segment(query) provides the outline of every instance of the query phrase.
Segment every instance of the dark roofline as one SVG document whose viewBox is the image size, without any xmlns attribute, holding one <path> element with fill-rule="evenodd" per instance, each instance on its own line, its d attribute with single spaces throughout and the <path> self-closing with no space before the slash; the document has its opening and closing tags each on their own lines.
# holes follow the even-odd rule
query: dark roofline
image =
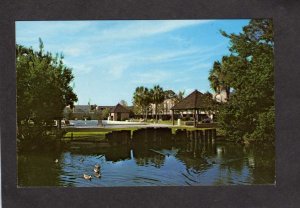
<svg viewBox="0 0 300 208">
<path fill-rule="evenodd" d="M 126 107 L 122 105 L 121 105 L 119 102 L 116 106 L 111 109 L 111 113 L 130 113 L 130 110 Z"/>
<path fill-rule="evenodd" d="M 172 107 L 171 110 L 187 110 L 200 109 L 205 107 L 203 106 L 202 105 L 202 100 L 203 93 L 199 92 L 197 89 L 195 90 L 187 96 L 181 101 Z"/>
</svg>

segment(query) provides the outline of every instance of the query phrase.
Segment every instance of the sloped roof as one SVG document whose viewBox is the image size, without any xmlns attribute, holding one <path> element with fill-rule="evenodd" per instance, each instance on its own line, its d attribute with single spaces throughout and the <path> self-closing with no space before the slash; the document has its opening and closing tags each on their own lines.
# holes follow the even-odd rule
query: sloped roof
<svg viewBox="0 0 300 208">
<path fill-rule="evenodd" d="M 181 101 L 172 107 L 171 110 L 180 110 L 197 109 L 203 109 L 208 107 L 208 101 L 204 94 L 203 94 L 197 90 L 195 90 Z"/>
<path fill-rule="evenodd" d="M 81 113 L 85 112 L 89 112 L 91 108 L 89 105 L 74 105 L 74 112 L 76 113 L 79 112 L 77 113 L 83 112 Z"/>
<path fill-rule="evenodd" d="M 121 104 L 117 104 L 116 106 L 111 109 L 111 113 L 130 113 L 130 110 L 122 105 Z"/>
<path fill-rule="evenodd" d="M 110 110 L 116 106 L 97 106 L 97 108 L 98 110 L 103 109 L 110 109 Z"/>
</svg>

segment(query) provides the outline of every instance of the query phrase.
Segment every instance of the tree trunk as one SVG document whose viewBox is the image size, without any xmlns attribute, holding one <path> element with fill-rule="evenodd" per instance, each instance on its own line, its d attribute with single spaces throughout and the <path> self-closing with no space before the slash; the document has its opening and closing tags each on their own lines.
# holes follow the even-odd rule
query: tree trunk
<svg viewBox="0 0 300 208">
<path fill-rule="evenodd" d="M 145 114 L 146 112 L 145 121 L 147 121 L 148 112 L 148 108 L 146 108 L 146 111 Z"/>
<path fill-rule="evenodd" d="M 230 87 L 227 87 L 226 90 L 226 100 L 228 101 L 229 100 L 230 92 Z"/>
<path fill-rule="evenodd" d="M 156 120 L 156 124 L 158 122 L 157 113 L 157 104 L 155 104 L 155 108 Z"/>
</svg>

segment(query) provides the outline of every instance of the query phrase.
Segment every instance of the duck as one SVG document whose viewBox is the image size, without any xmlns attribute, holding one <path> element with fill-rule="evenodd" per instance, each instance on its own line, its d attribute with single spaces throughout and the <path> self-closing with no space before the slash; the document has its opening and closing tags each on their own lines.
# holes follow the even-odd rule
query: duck
<svg viewBox="0 0 300 208">
<path fill-rule="evenodd" d="M 57 159 L 53 162 L 58 163 L 60 161 Z"/>
<path fill-rule="evenodd" d="M 95 177 L 100 178 L 101 176 L 101 175 L 98 171 L 96 174 L 95 172 Z"/>
<path fill-rule="evenodd" d="M 91 175 L 83 174 L 84 179 L 89 180 L 93 179 L 92 178 L 92 176 Z"/>
<path fill-rule="evenodd" d="M 96 164 L 95 167 L 96 169 L 100 169 L 101 168 L 99 164 Z"/>
<path fill-rule="evenodd" d="M 100 169 L 95 167 L 94 170 L 95 173 L 99 173 L 100 171 Z"/>
</svg>

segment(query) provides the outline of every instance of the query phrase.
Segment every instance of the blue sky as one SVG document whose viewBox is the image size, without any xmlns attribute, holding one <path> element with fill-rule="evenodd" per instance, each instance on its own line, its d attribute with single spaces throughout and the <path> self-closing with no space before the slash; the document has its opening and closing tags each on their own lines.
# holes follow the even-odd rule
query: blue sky
<svg viewBox="0 0 300 208">
<path fill-rule="evenodd" d="M 221 29 L 229 33 L 238 33 L 242 31 L 242 27 L 248 24 L 250 20 L 137 20 L 105 21 L 16 21 L 16 43 L 38 49 L 38 37 L 42 38 L 46 51 L 54 53 L 64 53 L 64 61 L 67 66 L 73 69 L 75 87 L 74 90 L 80 100 L 76 104 L 87 104 L 90 100 L 91 104 L 104 105 L 116 105 L 120 100 L 124 100 L 131 104 L 134 91 L 136 87 L 141 86 L 152 87 L 158 84 L 166 90 L 171 89 L 176 93 L 180 90 L 185 90 L 186 95 L 197 88 L 200 92 L 211 91 L 207 77 L 214 60 L 220 60 L 222 56 L 228 54 L 229 40 L 221 35 L 219 31 Z"/>
</svg>

